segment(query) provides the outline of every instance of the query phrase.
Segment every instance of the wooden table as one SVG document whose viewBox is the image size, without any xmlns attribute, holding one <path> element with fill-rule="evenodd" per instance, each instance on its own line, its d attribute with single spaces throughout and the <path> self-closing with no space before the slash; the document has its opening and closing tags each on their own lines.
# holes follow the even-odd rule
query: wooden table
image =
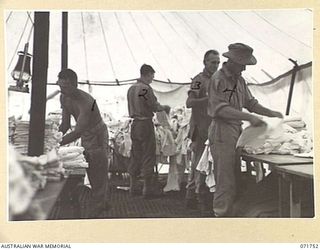
<svg viewBox="0 0 320 250">
<path fill-rule="evenodd" d="M 264 176 L 264 169 L 262 165 L 267 163 L 271 171 L 276 171 L 279 175 L 279 213 L 280 217 L 301 217 L 301 197 L 303 194 L 302 190 L 306 183 L 307 182 L 313 181 L 313 158 L 304 158 L 298 157 L 291 155 L 278 155 L 274 154 L 264 155 L 252 155 L 244 153 L 241 156 L 246 163 L 247 167 L 247 172 L 252 168 L 252 164 L 258 176 L 262 179 Z M 289 195 L 289 208 L 285 207 L 285 203 L 288 198 Z M 260 174 L 258 173 L 263 172 Z"/>
<path fill-rule="evenodd" d="M 37 202 L 40 206 L 47 219 L 49 218 L 51 213 L 52 213 L 54 207 L 57 203 L 60 195 L 67 181 L 68 180 L 64 179 L 58 182 L 50 182 L 46 184 L 45 189 L 41 190 L 38 191 L 33 199 L 33 202 Z"/>
<path fill-rule="evenodd" d="M 85 169 L 82 171 L 76 171 L 70 174 L 67 178 L 57 182 L 47 182 L 45 189 L 38 191 L 32 201 L 39 203 L 39 204 L 47 219 L 60 219 L 62 213 L 63 208 L 67 203 L 72 210 L 73 208 L 73 200 L 74 194 L 78 187 L 78 186 L 83 184 L 85 173 Z M 76 214 L 80 213 L 77 210 Z"/>
<path fill-rule="evenodd" d="M 244 161 L 251 161 L 264 163 L 268 164 L 272 166 L 287 165 L 291 165 L 308 164 L 312 164 L 313 162 L 313 158 L 304 158 L 298 157 L 291 155 L 279 155 L 275 154 L 261 155 L 254 155 L 243 153 L 241 156 Z"/>
<path fill-rule="evenodd" d="M 304 192 L 306 189 L 307 185 L 309 185 L 311 190 L 313 191 L 313 169 L 313 164 L 305 164 L 301 165 L 287 165 L 283 166 L 279 165 L 272 168 L 279 174 L 279 217 L 286 217 L 301 218 L 301 210 L 302 198 L 305 194 Z M 289 195 L 289 210 L 286 205 L 286 200 L 288 200 Z M 312 207 L 314 207 L 314 196 L 312 198 Z M 312 197 L 313 193 L 312 191 Z"/>
</svg>

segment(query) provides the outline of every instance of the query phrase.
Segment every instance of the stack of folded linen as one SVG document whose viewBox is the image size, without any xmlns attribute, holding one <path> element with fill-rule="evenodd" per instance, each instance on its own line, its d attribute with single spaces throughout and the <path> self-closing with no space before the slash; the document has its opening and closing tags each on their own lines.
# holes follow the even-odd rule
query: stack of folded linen
<svg viewBox="0 0 320 250">
<path fill-rule="evenodd" d="M 13 137 L 13 144 L 16 150 L 20 153 L 26 155 L 28 151 L 29 129 L 29 121 L 18 120 L 20 121 L 16 121 L 15 127 L 15 131 Z M 50 120 L 46 120 L 45 127 L 44 148 L 44 153 L 46 153 L 52 150 L 53 149 L 57 149 L 62 138 L 62 133 L 58 131 L 58 126 L 54 122 Z"/>
<path fill-rule="evenodd" d="M 84 148 L 80 146 L 64 146 L 59 148 L 58 153 L 60 159 L 63 165 L 64 170 L 65 168 L 65 172 L 68 176 L 68 174 L 73 173 L 78 170 L 82 171 L 84 169 L 88 168 L 88 163 L 87 163 L 83 153 L 84 152 Z"/>
<path fill-rule="evenodd" d="M 14 116 L 10 116 L 12 117 L 9 117 L 8 121 L 9 125 L 8 123 L 9 133 L 9 143 L 13 143 L 13 139 L 15 131 L 15 120 Z"/>
<path fill-rule="evenodd" d="M 15 148 L 19 153 L 23 154 L 27 154 L 28 150 L 29 129 L 29 121 L 25 121 L 19 120 L 17 122 L 16 120 L 15 132 L 13 136 L 13 143 Z"/>
</svg>

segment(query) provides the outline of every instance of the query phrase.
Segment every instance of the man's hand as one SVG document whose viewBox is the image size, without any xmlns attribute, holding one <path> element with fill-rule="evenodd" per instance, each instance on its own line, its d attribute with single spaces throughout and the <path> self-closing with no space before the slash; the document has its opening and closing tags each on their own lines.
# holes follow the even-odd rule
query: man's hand
<svg viewBox="0 0 320 250">
<path fill-rule="evenodd" d="M 280 112 L 275 111 L 271 111 L 271 116 L 269 117 L 274 117 L 283 118 L 283 114 Z"/>
<path fill-rule="evenodd" d="M 251 125 L 255 127 L 265 125 L 267 124 L 262 120 L 259 118 L 255 116 L 252 116 L 250 120 L 249 121 Z"/>
</svg>

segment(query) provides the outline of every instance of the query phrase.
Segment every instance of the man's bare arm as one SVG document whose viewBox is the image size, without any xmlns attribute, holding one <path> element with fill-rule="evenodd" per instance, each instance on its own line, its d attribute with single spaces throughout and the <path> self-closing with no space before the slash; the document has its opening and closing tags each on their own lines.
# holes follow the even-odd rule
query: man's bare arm
<svg viewBox="0 0 320 250">
<path fill-rule="evenodd" d="M 63 109 L 62 114 L 62 122 L 60 126 L 59 127 L 59 131 L 60 131 L 64 134 L 70 129 L 71 125 L 70 126 L 71 115 L 69 113 L 66 109 Z"/>
<path fill-rule="evenodd" d="M 90 124 L 91 118 L 91 107 L 87 107 L 87 108 L 81 110 L 80 113 L 79 117 L 78 117 L 76 126 L 74 131 L 71 132 L 66 135 L 62 138 L 62 142 L 59 144 L 63 145 L 68 144 L 80 138 L 84 131 L 88 129 Z"/>
</svg>

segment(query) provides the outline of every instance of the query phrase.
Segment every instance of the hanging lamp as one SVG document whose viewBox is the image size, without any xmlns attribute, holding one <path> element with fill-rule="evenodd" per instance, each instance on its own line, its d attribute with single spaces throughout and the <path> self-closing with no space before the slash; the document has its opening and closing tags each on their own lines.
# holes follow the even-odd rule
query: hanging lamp
<svg viewBox="0 0 320 250">
<path fill-rule="evenodd" d="M 29 93 L 29 88 L 27 84 L 30 81 L 31 77 L 31 71 L 30 67 L 32 55 L 28 53 L 28 51 L 29 43 L 25 43 L 24 51 L 20 51 L 17 53 L 19 57 L 18 56 L 18 61 L 15 67 L 11 73 L 11 75 L 16 82 L 16 86 L 9 86 L 9 90 L 14 91 Z"/>
</svg>

